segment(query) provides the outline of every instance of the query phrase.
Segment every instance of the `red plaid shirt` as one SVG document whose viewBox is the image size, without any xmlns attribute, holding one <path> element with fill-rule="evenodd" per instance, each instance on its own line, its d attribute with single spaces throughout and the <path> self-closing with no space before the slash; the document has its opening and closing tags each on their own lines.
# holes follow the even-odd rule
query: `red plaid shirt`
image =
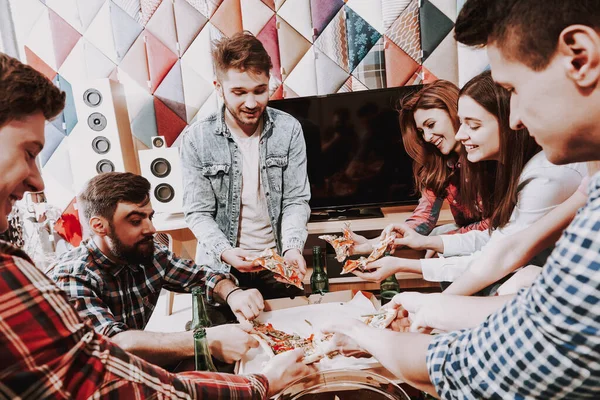
<svg viewBox="0 0 600 400">
<path fill-rule="evenodd" d="M 198 372 L 172 374 L 137 357 L 126 352 L 101 335 L 97 334 L 91 326 L 82 322 L 77 313 L 69 304 L 64 293 L 47 277 L 34 266 L 26 254 L 3 242 L 0 244 L 0 398 L 42 399 L 69 398 L 178 399 L 265 399 L 268 389 L 268 382 L 263 375 L 240 376 L 225 374 Z"/>
</svg>

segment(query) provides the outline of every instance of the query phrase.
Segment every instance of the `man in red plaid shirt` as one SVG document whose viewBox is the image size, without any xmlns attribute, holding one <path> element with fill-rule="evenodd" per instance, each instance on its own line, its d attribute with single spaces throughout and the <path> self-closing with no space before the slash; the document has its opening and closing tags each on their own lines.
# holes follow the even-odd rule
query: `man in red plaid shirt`
<svg viewBox="0 0 600 400">
<path fill-rule="evenodd" d="M 264 399 L 276 393 L 292 381 L 309 373 L 310 369 L 301 363 L 302 352 L 288 352 L 274 358 L 264 367 L 263 374 L 245 376 L 200 372 L 172 374 L 137 357 L 126 352 L 82 322 L 62 291 L 34 265 L 25 253 L 4 242 L 0 242 L 0 366 L 0 397 L 31 399 L 59 398 L 110 398 L 237 399 Z M 58 115 L 64 106 L 65 96 L 44 76 L 17 60 L 0 53 L 0 199 L 0 232 L 7 230 L 7 217 L 16 201 L 22 198 L 25 191 L 41 191 L 44 187 L 35 159 L 43 148 L 45 121 Z"/>
</svg>

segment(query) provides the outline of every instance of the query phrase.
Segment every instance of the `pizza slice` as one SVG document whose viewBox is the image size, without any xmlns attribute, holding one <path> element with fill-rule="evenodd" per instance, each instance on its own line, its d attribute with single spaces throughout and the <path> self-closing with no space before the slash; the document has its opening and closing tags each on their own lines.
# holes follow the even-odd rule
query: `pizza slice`
<svg viewBox="0 0 600 400">
<path fill-rule="evenodd" d="M 327 235 L 322 235 L 318 237 L 323 240 L 324 240 L 330 244 L 333 248 L 336 253 L 336 258 L 339 262 L 343 262 L 349 255 L 350 248 L 356 243 L 352 239 L 352 232 L 349 224 L 344 224 L 346 225 L 342 228 L 343 236 Z"/>
<path fill-rule="evenodd" d="M 371 253 L 368 257 L 361 257 L 357 260 L 347 260 L 344 265 L 341 273 L 346 274 L 358 269 L 361 271 L 365 271 L 368 263 L 375 261 L 383 256 L 387 248 L 394 242 L 395 238 L 395 234 L 390 234 L 376 245 Z"/>
<path fill-rule="evenodd" d="M 372 327 L 380 329 L 384 329 L 391 324 L 392 321 L 396 318 L 397 314 L 397 310 L 390 308 L 381 308 L 379 311 L 373 314 L 362 316 L 361 318 L 364 323 Z"/>
<path fill-rule="evenodd" d="M 302 349 L 304 353 L 303 363 L 310 364 L 317 362 L 327 356 L 333 355 L 336 351 L 333 347 L 331 340 L 332 335 L 328 335 L 320 339 L 315 339 L 314 335 L 311 335 L 307 338 L 302 338 L 295 334 L 291 334 L 275 329 L 270 323 L 264 324 L 254 320 L 251 333 L 258 341 L 267 354 L 274 356 L 281 353 L 297 349 Z"/>
<path fill-rule="evenodd" d="M 257 258 L 245 258 L 245 260 L 253 263 L 253 265 L 262 267 L 273 272 L 281 277 L 287 282 L 301 289 L 304 289 L 303 283 L 299 276 L 296 268 L 286 262 L 284 258 L 279 255 L 275 249 L 265 249 Z"/>
</svg>

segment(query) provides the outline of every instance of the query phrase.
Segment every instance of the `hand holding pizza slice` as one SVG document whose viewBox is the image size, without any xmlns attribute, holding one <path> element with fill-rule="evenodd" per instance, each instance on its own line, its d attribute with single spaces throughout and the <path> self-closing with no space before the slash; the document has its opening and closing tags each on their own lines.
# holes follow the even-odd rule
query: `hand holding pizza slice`
<svg viewBox="0 0 600 400">
<path fill-rule="evenodd" d="M 347 260 L 343 267 L 342 274 L 346 274 L 358 269 L 361 271 L 365 270 L 368 263 L 375 261 L 383 256 L 386 250 L 390 245 L 394 243 L 396 236 L 394 232 L 386 237 L 376 245 L 371 253 L 368 257 L 361 257 L 357 260 Z"/>
<path fill-rule="evenodd" d="M 349 252 L 352 247 L 355 243 L 352 237 L 352 232 L 349 224 L 344 224 L 346 225 L 342 228 L 343 236 L 327 235 L 322 235 L 318 238 L 328 242 L 333 248 L 336 253 L 336 257 L 337 261 L 342 262 L 349 256 Z"/>
<path fill-rule="evenodd" d="M 302 281 L 299 276 L 297 270 L 294 266 L 287 263 L 284 258 L 279 255 L 275 249 L 265 249 L 257 258 L 250 258 L 246 257 L 246 261 L 251 261 L 254 265 L 259 266 L 271 271 L 279 276 L 289 283 L 301 289 L 304 289 Z"/>
</svg>

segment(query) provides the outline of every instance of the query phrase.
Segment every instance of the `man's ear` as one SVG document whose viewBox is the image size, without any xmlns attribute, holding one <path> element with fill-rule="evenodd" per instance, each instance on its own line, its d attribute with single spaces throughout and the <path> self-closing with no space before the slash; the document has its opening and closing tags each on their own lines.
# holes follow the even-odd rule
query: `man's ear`
<svg viewBox="0 0 600 400">
<path fill-rule="evenodd" d="M 566 74 L 571 79 L 581 88 L 594 88 L 600 81 L 600 37 L 596 31 L 589 26 L 581 25 L 571 25 L 563 30 L 560 35 L 557 50 L 559 55 L 563 57 L 565 61 Z"/>
<path fill-rule="evenodd" d="M 89 226 L 92 234 L 102 237 L 108 235 L 109 231 L 109 225 L 106 219 L 102 217 L 95 216 L 91 218 L 90 217 Z"/>
<path fill-rule="evenodd" d="M 223 98 L 223 89 L 221 84 L 215 77 L 215 81 L 214 79 L 213 84 L 217 93 L 219 97 Z"/>
</svg>

